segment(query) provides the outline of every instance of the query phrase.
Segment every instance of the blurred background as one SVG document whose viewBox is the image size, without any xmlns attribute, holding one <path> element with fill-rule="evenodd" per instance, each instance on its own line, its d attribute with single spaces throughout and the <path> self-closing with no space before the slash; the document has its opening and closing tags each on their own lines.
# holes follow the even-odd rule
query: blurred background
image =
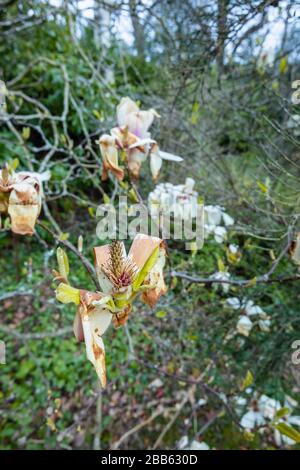
<svg viewBox="0 0 300 470">
<path fill-rule="evenodd" d="M 75 307 L 56 302 L 51 270 L 56 268 L 56 241 L 38 225 L 34 237 L 16 236 L 2 223 L 0 234 L 0 338 L 6 345 L 6 364 L 0 364 L 0 449 L 182 449 L 186 448 L 253 449 L 297 448 L 299 417 L 300 368 L 291 359 L 293 342 L 300 339 L 299 290 L 300 238 L 297 242 L 300 195 L 300 96 L 296 95 L 300 85 L 300 43 L 299 2 L 292 0 L 185 0 L 28 1 L 0 0 L 0 78 L 6 85 L 5 104 L 0 114 L 0 166 L 8 163 L 20 170 L 51 171 L 51 180 L 44 185 L 45 198 L 40 219 L 75 245 L 80 234 L 83 238 L 83 252 L 92 262 L 92 247 L 104 243 L 96 237 L 96 207 L 103 202 L 115 202 L 120 190 L 114 178 L 101 182 L 102 160 L 96 140 L 116 124 L 116 107 L 122 97 L 129 96 L 145 109 L 155 108 L 161 116 L 150 129 L 162 148 L 184 158 L 183 163 L 164 163 L 157 183 L 183 184 L 186 177 L 193 177 L 200 200 L 217 212 L 219 205 L 235 222 L 223 231 L 215 231 L 221 221 L 207 221 L 213 226 L 201 251 L 187 252 L 181 242 L 169 241 L 169 265 L 165 275 L 169 290 L 154 309 L 136 303 L 127 328 L 111 329 L 106 333 L 108 386 L 100 392 L 94 370 L 86 359 L 83 345 L 76 343 L 71 331 Z M 76 257 L 70 254 L 70 276 L 73 285 L 92 289 L 91 281 Z M 155 186 L 146 161 L 139 177 L 139 191 L 145 201 Z M 211 276 L 239 282 L 212 284 Z M 284 435 L 275 427 L 282 422 L 290 429 Z"/>
</svg>

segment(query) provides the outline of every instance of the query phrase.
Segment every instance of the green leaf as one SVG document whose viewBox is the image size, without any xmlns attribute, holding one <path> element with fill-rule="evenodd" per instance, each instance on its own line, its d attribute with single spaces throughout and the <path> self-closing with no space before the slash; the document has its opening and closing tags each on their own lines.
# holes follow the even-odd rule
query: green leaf
<svg viewBox="0 0 300 470">
<path fill-rule="evenodd" d="M 16 374 L 16 378 L 18 379 L 22 379 L 26 377 L 35 367 L 35 363 L 32 360 L 28 359 L 29 360 L 23 360 L 17 373 Z"/>
<path fill-rule="evenodd" d="M 298 431 L 287 424 L 285 423 L 280 423 L 275 426 L 278 431 L 282 434 L 288 437 L 296 442 L 300 442 L 300 434 Z"/>
<path fill-rule="evenodd" d="M 138 289 L 144 281 L 147 276 L 152 269 L 156 262 L 158 258 L 159 254 L 159 247 L 156 247 L 156 248 L 146 262 L 144 266 L 140 271 L 137 276 L 133 284 L 133 289 L 134 291 Z"/>
<path fill-rule="evenodd" d="M 167 315 L 166 311 L 161 310 L 155 313 L 156 318 L 163 318 Z"/>
<path fill-rule="evenodd" d="M 284 57 L 280 60 L 279 67 L 279 71 L 281 74 L 285 74 L 287 72 L 288 68 L 288 57 L 286 56 Z"/>
<path fill-rule="evenodd" d="M 58 265 L 59 267 L 59 272 L 62 277 L 67 281 L 69 272 L 69 263 L 67 255 L 63 249 L 59 247 L 56 252 Z"/>
<path fill-rule="evenodd" d="M 74 288 L 67 284 L 62 283 L 57 287 L 56 292 L 56 299 L 60 302 L 66 304 L 70 303 L 74 303 L 77 305 L 81 304 L 80 303 L 80 293 L 79 289 Z"/>
<path fill-rule="evenodd" d="M 221 272 L 225 272 L 226 271 L 225 266 L 221 258 L 218 258 L 217 261 L 218 266 L 218 270 Z"/>
<path fill-rule="evenodd" d="M 259 187 L 264 194 L 267 194 L 268 193 L 268 189 L 262 182 L 258 181 L 257 183 Z"/>
<path fill-rule="evenodd" d="M 252 384 L 254 379 L 253 380 L 253 376 L 251 372 L 251 371 L 248 370 L 246 376 L 243 381 L 240 388 L 241 390 L 245 390 L 247 388 Z"/>
<path fill-rule="evenodd" d="M 16 170 L 19 165 L 19 159 L 16 158 L 9 162 L 9 168 L 13 173 Z"/>
<path fill-rule="evenodd" d="M 69 237 L 69 233 L 61 233 L 59 239 L 62 241 L 67 240 Z"/>
<path fill-rule="evenodd" d="M 280 409 L 276 412 L 275 418 L 276 417 L 278 419 L 282 418 L 287 415 L 288 415 L 290 411 L 288 407 L 284 407 Z"/>
<path fill-rule="evenodd" d="M 22 132 L 22 136 L 24 140 L 28 140 L 30 136 L 31 131 L 29 127 L 23 127 Z"/>
<path fill-rule="evenodd" d="M 109 196 L 105 193 L 103 195 L 103 200 L 104 204 L 110 204 L 110 200 Z"/>
</svg>

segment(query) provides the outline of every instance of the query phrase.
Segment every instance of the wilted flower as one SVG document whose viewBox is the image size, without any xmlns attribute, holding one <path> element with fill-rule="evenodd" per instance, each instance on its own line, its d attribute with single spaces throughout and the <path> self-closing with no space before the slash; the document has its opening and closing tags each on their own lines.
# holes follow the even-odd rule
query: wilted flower
<svg viewBox="0 0 300 470">
<path fill-rule="evenodd" d="M 141 295 L 142 300 L 153 307 L 160 296 L 167 291 L 163 276 L 163 271 L 166 253 L 163 242 L 159 238 L 138 234 L 135 238 L 127 255 L 123 242 L 115 240 L 111 244 L 94 248 L 95 262 L 96 271 L 102 292 L 90 292 L 74 288 L 67 284 L 68 268 L 66 261 L 61 252 L 58 253 L 59 273 L 55 273 L 56 279 L 62 280 L 56 291 L 57 300 L 63 303 L 75 303 L 78 307 L 74 322 L 74 332 L 78 341 L 85 341 L 87 356 L 94 366 L 104 388 L 106 383 L 105 360 L 105 350 L 102 337 L 112 321 L 116 327 L 122 326 L 127 320 L 132 307 L 132 303 L 137 296 Z"/>
<path fill-rule="evenodd" d="M 7 166 L 0 171 L 0 213 L 9 214 L 11 221 L 11 229 L 14 233 L 24 235 L 33 235 L 35 224 L 41 209 L 43 190 L 42 192 L 42 182 L 50 179 L 50 172 L 45 172 L 41 174 L 33 172 L 15 172 Z"/>
<path fill-rule="evenodd" d="M 111 129 L 111 135 L 106 134 L 99 138 L 99 143 L 101 152 L 103 159 L 103 167 L 102 180 L 107 180 L 109 170 L 121 181 L 124 177 L 124 171 L 119 165 L 119 152 L 122 159 L 127 165 L 130 173 L 135 177 L 139 176 L 141 165 L 147 158 L 150 154 L 150 167 L 153 178 L 156 179 L 160 170 L 162 164 L 162 160 L 182 161 L 182 158 L 165 152 L 161 151 L 156 141 L 152 139 L 149 129 L 153 122 L 154 118 L 161 117 L 153 108 L 146 111 L 140 110 L 137 104 L 128 97 L 122 98 L 117 108 L 117 117 L 118 127 Z"/>
</svg>

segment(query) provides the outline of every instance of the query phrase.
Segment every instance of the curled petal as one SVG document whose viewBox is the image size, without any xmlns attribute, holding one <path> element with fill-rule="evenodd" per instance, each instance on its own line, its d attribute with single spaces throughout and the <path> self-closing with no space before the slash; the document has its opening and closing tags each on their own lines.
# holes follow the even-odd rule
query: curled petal
<svg viewBox="0 0 300 470">
<path fill-rule="evenodd" d="M 163 274 L 164 264 L 165 266 L 166 251 L 162 243 L 159 250 L 159 255 L 157 260 L 154 266 L 151 270 L 149 274 L 144 281 L 143 286 L 149 286 L 150 288 L 142 293 L 142 300 L 151 307 L 155 307 L 154 306 L 162 295 L 164 295 L 167 291 L 167 287 L 164 280 Z"/>
<path fill-rule="evenodd" d="M 108 176 L 108 172 L 111 171 L 115 175 L 117 179 L 121 181 L 124 177 L 124 171 L 119 167 L 118 160 L 118 150 L 116 146 L 116 142 L 114 137 L 106 134 L 99 139 L 99 143 L 101 152 L 103 159 L 103 168 L 102 179 L 103 181 L 107 180 Z"/>
<path fill-rule="evenodd" d="M 79 311 L 77 311 L 75 317 L 74 316 L 73 331 L 75 336 L 78 342 L 83 342 L 84 340 L 84 335 L 81 317 Z"/>
<path fill-rule="evenodd" d="M 102 336 L 105 332 L 110 324 L 112 319 L 112 315 L 105 303 L 101 303 L 105 296 L 100 293 L 94 293 L 86 291 L 80 291 L 80 298 L 81 302 L 78 310 L 81 320 L 84 339 L 86 347 L 87 356 L 94 366 L 103 388 L 106 384 L 105 352 Z M 75 335 L 80 338 L 80 327 L 77 322 Z"/>
<path fill-rule="evenodd" d="M 162 159 L 165 160 L 179 162 L 183 161 L 183 158 L 173 154 L 159 150 L 159 154 Z"/>
<path fill-rule="evenodd" d="M 156 180 L 159 174 L 162 164 L 162 159 L 159 153 L 151 152 L 150 157 L 150 168 L 153 179 Z"/>
<path fill-rule="evenodd" d="M 134 149 L 129 151 L 128 158 L 128 168 L 131 174 L 136 178 L 138 178 L 140 173 L 141 165 L 146 159 L 147 158 L 147 154 L 143 151 L 141 151 L 137 149 Z"/>
<path fill-rule="evenodd" d="M 156 248 L 161 244 L 162 240 L 157 237 L 152 237 L 147 235 L 141 234 L 137 234 L 134 239 L 129 252 L 129 256 L 131 256 L 133 261 L 137 265 L 139 269 L 142 269 L 147 261 L 150 257 Z"/>
</svg>

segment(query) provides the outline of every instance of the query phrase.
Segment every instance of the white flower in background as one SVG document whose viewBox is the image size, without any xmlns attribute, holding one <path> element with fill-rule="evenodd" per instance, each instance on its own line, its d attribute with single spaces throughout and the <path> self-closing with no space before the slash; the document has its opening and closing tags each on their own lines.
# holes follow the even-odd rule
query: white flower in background
<svg viewBox="0 0 300 470">
<path fill-rule="evenodd" d="M 286 124 L 287 128 L 292 130 L 294 135 L 299 137 L 300 133 L 300 115 L 298 114 L 294 114 L 290 116 Z"/>
<path fill-rule="evenodd" d="M 205 239 L 212 235 L 217 243 L 223 243 L 226 238 L 227 234 L 227 227 L 234 224 L 234 219 L 226 213 L 224 208 L 220 206 L 216 205 L 209 205 L 204 207 L 204 214 L 205 225 L 204 223 Z"/>
<path fill-rule="evenodd" d="M 240 421 L 240 425 L 244 428 L 250 431 L 257 427 L 259 427 L 265 424 L 265 420 L 259 410 L 251 409 L 242 417 Z"/>
<path fill-rule="evenodd" d="M 151 216 L 156 216 L 162 213 L 166 215 L 169 214 L 173 214 L 175 218 L 180 218 L 184 220 L 196 217 L 197 213 L 198 194 L 194 189 L 195 181 L 191 178 L 186 178 L 185 184 L 175 185 L 168 183 L 161 183 L 157 185 L 153 191 L 148 194 L 148 205 Z"/>
<path fill-rule="evenodd" d="M 152 108 L 148 110 L 140 110 L 137 104 L 128 97 L 123 97 L 117 107 L 117 117 L 118 127 L 111 129 L 110 135 L 104 134 L 98 141 L 103 160 L 103 167 L 102 180 L 105 181 L 108 177 L 109 170 L 121 181 L 124 177 L 124 172 L 123 168 L 119 166 L 119 152 L 123 152 L 123 160 L 125 154 L 125 159 L 130 173 L 135 177 L 139 176 L 141 165 L 147 158 L 150 154 L 150 167 L 153 179 L 157 179 L 163 160 L 181 162 L 182 158 L 177 156 L 160 150 L 158 144 L 151 136 L 149 130 L 155 118 L 160 118 L 159 114 Z"/>
<path fill-rule="evenodd" d="M 237 332 L 247 337 L 249 336 L 249 334 L 253 327 L 253 324 L 249 317 L 245 315 L 241 315 L 243 316 L 240 316 L 236 326 Z"/>
<path fill-rule="evenodd" d="M 230 278 L 230 273 L 229 273 L 225 271 L 218 271 L 210 276 L 210 279 L 212 279 L 220 281 L 228 281 Z M 214 284 L 213 282 L 213 287 L 217 287 L 221 284 L 223 291 L 223 292 L 227 293 L 228 292 L 230 288 L 230 284 L 225 282 L 221 283 L 218 283 Z"/>
<path fill-rule="evenodd" d="M 178 447 L 179 450 L 210 450 L 210 449 L 209 445 L 204 442 L 199 442 L 195 440 L 192 440 L 190 443 L 187 436 L 183 436 L 178 443 L 177 447 Z"/>
<path fill-rule="evenodd" d="M 253 399 L 250 404 L 246 413 L 241 417 L 240 423 L 242 427 L 250 431 L 258 427 L 262 427 L 268 425 L 274 425 L 274 423 L 285 423 L 292 426 L 295 425 L 300 427 L 300 416 L 292 416 L 293 408 L 298 404 L 295 400 L 288 396 L 285 397 L 284 405 L 282 406 L 279 401 L 264 394 L 259 397 L 255 394 Z M 291 445 L 295 444 L 296 442 L 290 438 L 280 433 L 276 428 L 274 431 L 274 438 L 276 445 L 280 447 L 282 444 Z M 277 412 L 283 408 L 287 408 L 287 414 L 278 420 L 276 417 Z"/>
<path fill-rule="evenodd" d="M 235 310 L 240 310 L 244 313 L 240 316 L 236 326 L 237 332 L 245 336 L 249 336 L 249 334 L 255 324 L 259 326 L 260 330 L 264 332 L 270 332 L 271 322 L 269 316 L 263 310 L 260 306 L 256 305 L 253 301 L 244 298 L 240 300 L 239 298 L 235 297 L 231 297 L 226 300 L 226 304 L 231 308 Z M 253 317 L 257 316 L 259 318 L 253 321 Z"/>
</svg>

